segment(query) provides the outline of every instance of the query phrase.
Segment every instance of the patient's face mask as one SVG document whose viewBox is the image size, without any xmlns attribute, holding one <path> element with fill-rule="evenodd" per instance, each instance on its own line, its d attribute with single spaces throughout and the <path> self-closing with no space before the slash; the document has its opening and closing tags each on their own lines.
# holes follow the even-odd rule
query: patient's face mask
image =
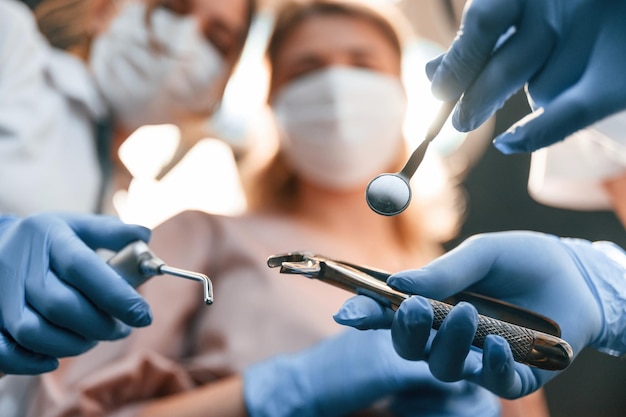
<svg viewBox="0 0 626 417">
<path fill-rule="evenodd" d="M 363 186 L 376 175 L 390 168 L 403 145 L 402 128 L 406 110 L 406 97 L 403 86 L 398 78 L 371 70 L 342 67 L 331 67 L 296 79 L 279 91 L 272 104 L 284 151 L 298 174 L 312 182 L 329 188 L 345 190 Z"/>
<path fill-rule="evenodd" d="M 190 114 L 209 115 L 214 108 L 227 68 L 225 61 L 211 44 L 203 37 L 193 16 L 178 15 L 163 8 L 157 8 L 150 14 L 151 26 L 146 25 L 146 5 L 141 2 L 133 2 L 126 5 L 104 33 L 100 34 L 94 41 L 90 58 L 90 65 L 97 84 L 112 110 L 113 116 L 127 128 L 132 129 L 145 124 L 174 123 L 182 117 Z"/>
</svg>

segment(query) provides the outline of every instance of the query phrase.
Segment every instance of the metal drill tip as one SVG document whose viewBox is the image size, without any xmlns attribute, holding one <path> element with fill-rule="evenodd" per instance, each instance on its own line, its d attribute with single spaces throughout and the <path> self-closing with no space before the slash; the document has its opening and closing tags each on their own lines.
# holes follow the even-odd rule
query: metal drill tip
<svg viewBox="0 0 626 417">
<path fill-rule="evenodd" d="M 161 273 L 175 276 L 196 281 L 203 283 L 204 296 L 204 300 L 205 304 L 209 305 L 213 303 L 213 294 L 212 283 L 208 276 L 200 273 L 184 270 L 172 267 L 163 264 L 160 268 Z"/>
</svg>

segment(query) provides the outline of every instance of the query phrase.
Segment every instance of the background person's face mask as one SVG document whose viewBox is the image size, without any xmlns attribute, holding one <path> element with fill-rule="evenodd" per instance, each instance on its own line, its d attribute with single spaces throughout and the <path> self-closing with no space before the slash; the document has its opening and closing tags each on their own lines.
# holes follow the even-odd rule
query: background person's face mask
<svg viewBox="0 0 626 417">
<path fill-rule="evenodd" d="M 146 124 L 175 123 L 182 117 L 190 114 L 209 115 L 213 109 L 226 74 L 226 63 L 213 46 L 203 37 L 193 16 L 181 16 L 162 8 L 155 9 L 150 16 L 151 26 L 147 28 L 145 3 L 128 3 L 107 29 L 94 40 L 90 57 L 90 66 L 98 86 L 109 105 L 116 120 L 130 130 Z"/>
<path fill-rule="evenodd" d="M 331 67 L 299 78 L 280 90 L 272 102 L 272 106 L 284 151 L 297 173 L 313 183 L 335 189 L 350 189 L 362 186 L 378 174 L 388 169 L 394 163 L 403 144 L 402 128 L 406 110 L 406 95 L 401 82 L 398 78 L 375 71 L 345 67 Z"/>
</svg>

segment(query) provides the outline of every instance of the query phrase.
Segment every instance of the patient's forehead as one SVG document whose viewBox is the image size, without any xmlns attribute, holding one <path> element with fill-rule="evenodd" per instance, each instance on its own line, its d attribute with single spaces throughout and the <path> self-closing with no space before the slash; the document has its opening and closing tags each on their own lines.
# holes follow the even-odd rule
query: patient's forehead
<svg viewBox="0 0 626 417">
<path fill-rule="evenodd" d="M 393 75 L 400 76 L 401 60 L 396 49 L 383 32 L 375 23 L 358 16 L 334 15 L 315 15 L 300 23 L 288 32 L 288 36 L 281 43 L 273 63 L 273 72 L 274 88 L 278 88 L 285 82 L 310 71 L 332 65 L 355 66 L 374 70 Z"/>
</svg>

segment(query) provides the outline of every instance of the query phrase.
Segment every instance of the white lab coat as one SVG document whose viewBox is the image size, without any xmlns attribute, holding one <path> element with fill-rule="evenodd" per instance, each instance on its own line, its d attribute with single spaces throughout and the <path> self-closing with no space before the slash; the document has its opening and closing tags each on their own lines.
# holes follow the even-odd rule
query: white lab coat
<svg viewBox="0 0 626 417">
<path fill-rule="evenodd" d="M 106 118 L 107 109 L 92 80 L 87 68 L 82 61 L 62 51 L 52 48 L 40 33 L 30 10 L 15 0 L 0 0 L 0 213 L 23 215 L 44 211 L 94 212 L 97 208 L 102 178 L 97 155 L 94 121 Z"/>
</svg>

